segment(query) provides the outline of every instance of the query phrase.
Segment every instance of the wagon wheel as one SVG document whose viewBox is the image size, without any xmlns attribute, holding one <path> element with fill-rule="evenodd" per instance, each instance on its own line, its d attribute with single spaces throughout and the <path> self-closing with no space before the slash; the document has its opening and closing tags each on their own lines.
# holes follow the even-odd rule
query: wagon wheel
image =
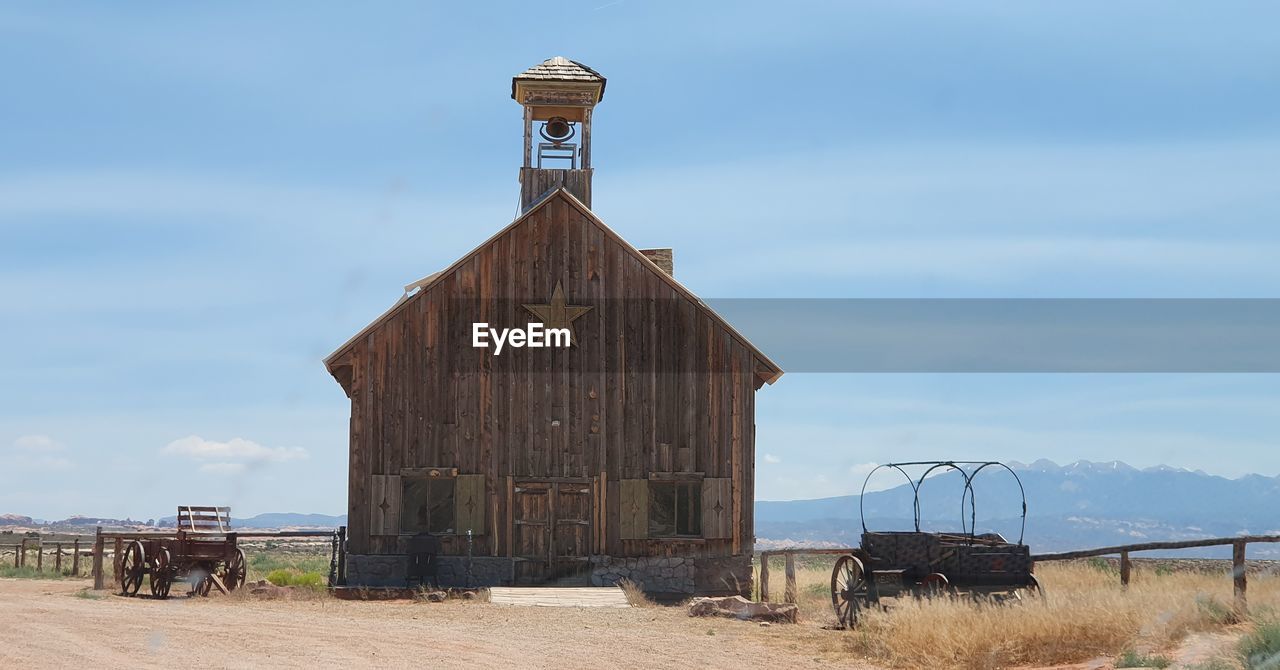
<svg viewBox="0 0 1280 670">
<path fill-rule="evenodd" d="M 193 584 L 192 591 L 192 595 L 198 595 L 202 597 L 207 597 L 211 591 L 212 585 L 212 580 L 207 572 L 201 572 L 201 576 L 197 576 L 198 581 Z"/>
<path fill-rule="evenodd" d="M 220 576 L 228 592 L 234 591 L 245 582 L 247 565 L 246 557 L 243 549 L 237 547 L 226 564 L 224 570 Z"/>
<path fill-rule="evenodd" d="M 137 594 L 147 570 L 144 546 L 140 540 L 134 540 L 127 548 L 122 558 L 120 581 L 122 595 L 131 597 Z"/>
<path fill-rule="evenodd" d="M 167 548 L 161 547 L 157 553 L 152 558 L 150 578 L 150 589 L 153 597 L 163 599 L 169 596 L 172 580 L 172 576 L 170 572 L 171 554 Z"/>
<path fill-rule="evenodd" d="M 837 561 L 833 570 L 831 580 L 831 595 L 836 617 L 843 628 L 853 628 L 857 623 L 860 610 L 870 605 L 871 597 L 863 563 L 854 555 L 843 555 Z"/>
<path fill-rule="evenodd" d="M 919 585 L 919 594 L 924 597 L 931 599 L 946 596 L 956 596 L 956 590 L 950 583 L 948 578 L 943 573 L 930 573 L 923 578 Z"/>
<path fill-rule="evenodd" d="M 1029 584 L 1024 589 L 1028 595 L 1037 599 L 1042 599 L 1045 595 L 1043 588 L 1037 577 L 1032 573 L 1029 577 Z"/>
<path fill-rule="evenodd" d="M 207 597 L 211 591 L 212 583 L 211 575 L 213 566 L 203 562 L 193 566 L 188 575 L 188 581 L 190 584 L 191 590 L 188 596 L 197 596 Z"/>
</svg>

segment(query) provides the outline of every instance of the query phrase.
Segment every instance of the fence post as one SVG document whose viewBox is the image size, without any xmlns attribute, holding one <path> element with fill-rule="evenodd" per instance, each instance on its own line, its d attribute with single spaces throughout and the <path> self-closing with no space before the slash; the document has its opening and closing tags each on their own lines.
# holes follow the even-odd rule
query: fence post
<svg viewBox="0 0 1280 670">
<path fill-rule="evenodd" d="M 38 573 L 43 571 L 43 538 L 38 538 L 36 542 L 37 561 L 36 561 Z"/>
<path fill-rule="evenodd" d="M 797 602 L 797 589 L 794 557 L 794 553 L 790 552 L 785 552 L 785 570 L 786 582 L 784 602 L 793 604 Z"/>
<path fill-rule="evenodd" d="M 62 542 L 55 543 L 55 570 L 58 576 L 62 576 Z"/>
<path fill-rule="evenodd" d="M 346 571 L 346 564 L 347 526 L 339 526 L 338 531 L 338 583 L 344 586 L 347 584 Z M 495 543 L 496 547 L 496 538 L 491 538 Z"/>
<path fill-rule="evenodd" d="M 18 568 L 22 567 L 25 552 L 26 542 L 26 537 L 20 539 L 20 543 L 16 550 L 14 567 Z"/>
<path fill-rule="evenodd" d="M 1122 551 L 1120 554 L 1120 577 L 1122 586 L 1126 587 L 1129 585 L 1131 576 L 1131 563 L 1128 551 Z"/>
<path fill-rule="evenodd" d="M 760 596 L 761 602 L 769 602 L 769 560 L 770 556 L 768 552 L 761 552 L 760 582 Z"/>
<path fill-rule="evenodd" d="M 80 553 L 79 544 L 80 541 L 78 537 L 74 541 L 73 546 L 72 569 L 71 576 L 78 576 L 79 574 Z"/>
<path fill-rule="evenodd" d="M 113 561 L 113 581 L 119 581 L 122 571 L 123 547 L 123 538 L 116 537 L 114 542 Z"/>
<path fill-rule="evenodd" d="M 94 590 L 101 590 L 104 588 L 103 559 L 105 547 L 102 535 L 102 526 L 97 526 L 95 533 L 95 540 L 93 552 L 92 570 L 94 581 Z"/>
<path fill-rule="evenodd" d="M 1235 604 L 1235 611 L 1238 617 L 1243 617 L 1247 615 L 1247 598 L 1246 594 L 1247 582 L 1245 563 L 1245 554 L 1246 542 L 1236 540 L 1233 544 L 1233 573 Z"/>
</svg>

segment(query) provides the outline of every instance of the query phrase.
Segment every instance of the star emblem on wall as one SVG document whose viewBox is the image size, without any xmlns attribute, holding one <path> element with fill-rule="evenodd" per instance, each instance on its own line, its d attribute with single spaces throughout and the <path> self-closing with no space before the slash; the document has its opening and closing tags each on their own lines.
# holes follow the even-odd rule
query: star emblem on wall
<svg viewBox="0 0 1280 670">
<path fill-rule="evenodd" d="M 524 304 L 523 307 L 539 319 L 546 329 L 569 329 L 571 344 L 576 344 L 576 334 L 573 330 L 572 324 L 574 320 L 591 310 L 592 306 L 568 305 L 564 293 L 561 281 L 557 281 L 549 304 Z"/>
</svg>

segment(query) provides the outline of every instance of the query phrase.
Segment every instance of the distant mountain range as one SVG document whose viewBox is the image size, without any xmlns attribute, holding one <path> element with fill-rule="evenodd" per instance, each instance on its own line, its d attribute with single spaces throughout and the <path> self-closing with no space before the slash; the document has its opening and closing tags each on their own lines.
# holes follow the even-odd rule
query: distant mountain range
<svg viewBox="0 0 1280 670">
<path fill-rule="evenodd" d="M 1225 537 L 1240 534 L 1280 534 L 1280 479 L 1255 475 L 1233 479 L 1163 466 L 1139 470 L 1119 461 L 1099 463 L 1084 460 L 1061 467 L 1047 459 L 1028 464 L 1010 463 L 1026 491 L 1027 513 L 1025 540 L 1036 553 L 1161 540 Z M 979 532 L 998 531 L 1011 540 L 1018 538 L 1021 500 L 1016 480 L 1006 471 L 988 468 L 975 478 L 976 505 L 972 511 L 966 502 L 963 522 L 961 517 L 962 477 L 952 472 L 928 478 L 920 488 L 922 530 L 959 530 L 975 515 Z M 831 544 L 856 547 L 862 529 L 857 495 L 812 500 L 756 502 L 756 534 L 761 543 L 769 546 Z M 910 530 L 914 525 L 912 491 L 900 474 L 881 469 L 874 480 L 892 484 L 894 475 L 904 483 L 893 488 L 867 493 L 864 507 L 869 529 Z M 1280 558 L 1280 547 L 1251 545 L 1250 556 Z M 1186 557 L 1229 555 L 1229 549 L 1218 548 L 1172 554 Z"/>
<path fill-rule="evenodd" d="M 175 527 L 176 516 L 165 517 L 158 520 L 138 521 L 130 519 L 119 519 L 77 516 L 61 520 L 44 520 L 13 514 L 0 514 L 0 527 L 49 528 L 86 529 L 90 532 L 98 525 L 106 528 Z M 265 513 L 247 518 L 232 518 L 232 527 L 244 529 L 315 528 L 333 528 L 347 523 L 347 516 L 297 513 Z"/>
<path fill-rule="evenodd" d="M 247 518 L 232 518 L 232 528 L 253 528 L 257 529 L 272 528 L 300 527 L 307 528 L 333 528 L 347 524 L 347 515 L 331 515 L 288 512 L 290 513 L 265 513 Z M 176 515 L 160 519 L 157 525 L 161 527 L 173 527 L 176 522 Z"/>
</svg>

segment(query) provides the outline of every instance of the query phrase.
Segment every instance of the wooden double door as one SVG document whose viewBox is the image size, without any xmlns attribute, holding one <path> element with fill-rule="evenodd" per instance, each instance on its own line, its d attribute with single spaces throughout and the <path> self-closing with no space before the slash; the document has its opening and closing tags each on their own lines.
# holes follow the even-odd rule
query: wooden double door
<svg viewBox="0 0 1280 670">
<path fill-rule="evenodd" d="M 589 576 L 593 509 L 593 488 L 589 479 L 517 480 L 513 492 L 513 550 L 516 582 L 522 584 L 540 584 L 562 580 L 571 581 Z"/>
</svg>

